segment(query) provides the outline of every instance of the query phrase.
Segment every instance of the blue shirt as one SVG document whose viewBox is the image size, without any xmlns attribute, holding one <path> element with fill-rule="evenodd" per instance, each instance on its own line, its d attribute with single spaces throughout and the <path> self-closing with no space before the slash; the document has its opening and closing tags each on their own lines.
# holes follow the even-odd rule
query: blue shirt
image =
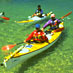
<svg viewBox="0 0 73 73">
<path fill-rule="evenodd" d="M 35 12 L 35 13 L 39 13 L 43 14 L 43 10 L 42 9 L 38 10 L 38 8 Z"/>
</svg>

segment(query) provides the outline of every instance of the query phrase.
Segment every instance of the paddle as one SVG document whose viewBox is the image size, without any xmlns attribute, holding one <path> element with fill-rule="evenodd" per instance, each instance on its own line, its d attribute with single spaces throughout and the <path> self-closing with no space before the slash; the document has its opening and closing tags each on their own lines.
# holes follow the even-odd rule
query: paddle
<svg viewBox="0 0 73 73">
<path fill-rule="evenodd" d="M 33 22 L 35 20 L 24 20 L 22 21 L 13 21 L 17 23 L 22 23 Z"/>
<path fill-rule="evenodd" d="M 72 13 L 72 11 L 68 13 L 60 18 L 61 19 L 65 18 L 66 17 Z"/>
<path fill-rule="evenodd" d="M 12 44 L 4 46 L 2 48 L 3 51 L 6 51 L 11 49 L 17 45 L 24 43 L 25 42 L 19 42 L 21 43 L 13 44 L 12 46 Z"/>
<path fill-rule="evenodd" d="M 6 20 L 11 20 L 7 17 L 2 16 L 1 18 L 5 19 Z"/>
<path fill-rule="evenodd" d="M 53 34 L 54 32 L 58 32 L 64 30 L 64 27 L 63 28 L 59 28 L 53 31 Z M 66 17 L 72 13 L 72 11 L 63 16 L 61 18 L 59 18 L 59 20 L 62 19 Z M 55 23 L 55 26 L 57 23 Z M 62 25 L 63 23 L 61 23 Z M 57 21 L 56 22 L 57 22 Z"/>
<path fill-rule="evenodd" d="M 3 66 L 7 67 L 6 62 L 11 58 L 19 51 L 25 46 L 22 46 L 19 48 L 11 54 L 5 59 L 3 63 L 0 64 L 1 66 L 5 65 Z M 18 44 L 20 44 L 19 42 Z"/>
</svg>

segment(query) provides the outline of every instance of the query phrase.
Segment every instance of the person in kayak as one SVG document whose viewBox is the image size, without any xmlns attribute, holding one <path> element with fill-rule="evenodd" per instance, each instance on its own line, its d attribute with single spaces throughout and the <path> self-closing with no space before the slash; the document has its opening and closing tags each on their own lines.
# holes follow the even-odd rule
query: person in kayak
<svg viewBox="0 0 73 73">
<path fill-rule="evenodd" d="M 0 17 L 5 16 L 5 12 L 1 12 L 0 15 Z"/>
<path fill-rule="evenodd" d="M 42 30 L 43 30 L 48 26 L 50 26 L 50 29 L 47 29 L 51 32 L 53 30 L 60 28 L 59 27 L 59 25 L 61 22 L 59 19 L 55 18 L 55 14 L 51 14 L 51 19 L 43 26 Z"/>
<path fill-rule="evenodd" d="M 4 20 L 9 20 L 11 19 L 5 16 L 5 12 L 1 12 L 0 14 L 0 18 L 2 18 L 0 21 L 3 21 L 4 23 Z"/>
<path fill-rule="evenodd" d="M 33 42 L 38 43 L 48 42 L 49 44 L 48 39 L 45 34 L 41 29 L 40 31 L 40 25 L 38 24 L 35 25 L 36 30 L 33 31 L 26 40 L 23 41 L 26 42 L 31 42 L 31 38 L 33 41 Z"/>
<path fill-rule="evenodd" d="M 36 6 L 38 7 L 38 8 L 32 16 L 33 18 L 35 16 L 42 17 L 43 11 L 41 8 L 41 5 Z"/>
<path fill-rule="evenodd" d="M 0 12 L 0 19 L 1 17 L 0 22 L 3 23 L 4 23 L 4 21 L 2 17 L 6 15 L 5 14 L 4 12 Z"/>
</svg>

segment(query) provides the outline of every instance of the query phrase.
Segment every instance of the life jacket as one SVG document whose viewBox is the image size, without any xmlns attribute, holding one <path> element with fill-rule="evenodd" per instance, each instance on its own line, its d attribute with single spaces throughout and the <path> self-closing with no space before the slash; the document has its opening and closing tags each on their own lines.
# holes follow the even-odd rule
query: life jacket
<svg viewBox="0 0 73 73">
<path fill-rule="evenodd" d="M 44 32 L 40 31 L 39 32 L 35 31 L 33 35 L 33 40 L 35 41 L 42 42 L 47 41 L 47 37 L 45 35 L 44 37 Z"/>
<path fill-rule="evenodd" d="M 42 10 L 40 9 L 39 11 L 37 8 L 36 13 L 41 13 Z"/>
<path fill-rule="evenodd" d="M 51 29 L 55 29 L 58 28 L 58 23 L 54 21 L 51 21 L 50 27 Z"/>
</svg>

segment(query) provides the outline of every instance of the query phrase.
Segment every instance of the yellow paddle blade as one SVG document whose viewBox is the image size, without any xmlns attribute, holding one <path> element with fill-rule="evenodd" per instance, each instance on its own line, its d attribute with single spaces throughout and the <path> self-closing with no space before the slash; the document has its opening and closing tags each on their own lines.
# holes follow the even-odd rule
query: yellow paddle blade
<svg viewBox="0 0 73 73">
<path fill-rule="evenodd" d="M 35 20 L 26 20 L 22 21 L 14 21 L 17 23 L 22 23 L 33 22 Z"/>
<path fill-rule="evenodd" d="M 11 54 L 5 59 L 3 63 L 5 64 L 12 56 L 13 58 L 13 54 L 14 55 L 24 47 L 25 46 L 22 46 L 19 48 Z"/>
<path fill-rule="evenodd" d="M 52 15 L 52 11 L 48 13 L 47 14 L 48 17 L 51 13 Z"/>
</svg>

